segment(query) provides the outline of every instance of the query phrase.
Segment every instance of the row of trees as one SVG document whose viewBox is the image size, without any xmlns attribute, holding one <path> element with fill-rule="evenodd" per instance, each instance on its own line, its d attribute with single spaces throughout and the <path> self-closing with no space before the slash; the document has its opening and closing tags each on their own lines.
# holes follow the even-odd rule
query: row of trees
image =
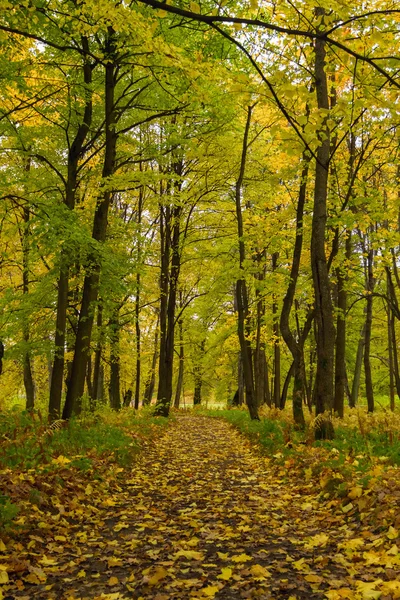
<svg viewBox="0 0 400 600">
<path fill-rule="evenodd" d="M 329 11 L 313 5 L 210 3 L 173 6 L 150 0 L 126 5 L 105 0 L 100 4 L 52 1 L 5 4 L 0 23 L 3 84 L 1 92 L 1 195 L 0 330 L 9 364 L 0 381 L 4 388 L 21 368 L 28 409 L 33 407 L 39 386 L 41 399 L 47 396 L 51 420 L 80 413 L 84 397 L 91 407 L 107 395 L 111 405 L 149 403 L 156 393 L 156 413 L 167 415 L 172 402 L 178 405 L 188 386 L 197 404 L 205 391 L 247 403 L 252 418 L 258 418 L 258 407 L 265 402 L 283 408 L 293 380 L 293 412 L 298 425 L 304 425 L 303 406 L 343 413 L 345 395 L 355 405 L 363 378 L 369 411 L 374 410 L 374 388 L 390 394 L 392 406 L 400 385 L 397 350 L 399 226 L 398 159 L 398 60 L 394 38 L 400 12 L 390 5 L 337 4 Z"/>
</svg>

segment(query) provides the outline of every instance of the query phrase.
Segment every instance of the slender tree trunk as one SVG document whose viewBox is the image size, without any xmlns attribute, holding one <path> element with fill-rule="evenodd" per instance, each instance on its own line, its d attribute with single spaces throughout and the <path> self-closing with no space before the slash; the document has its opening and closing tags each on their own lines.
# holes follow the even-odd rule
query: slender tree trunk
<svg viewBox="0 0 400 600">
<path fill-rule="evenodd" d="M 295 295 L 299 272 L 302 252 L 303 240 L 303 223 L 304 209 L 306 200 L 307 180 L 310 160 L 303 154 L 303 166 L 296 215 L 296 235 L 290 276 L 287 291 L 284 298 L 280 320 L 280 328 L 282 336 L 292 355 L 293 359 L 294 388 L 293 393 L 293 417 L 298 427 L 304 428 L 305 422 L 303 411 L 303 399 L 306 393 L 305 371 L 303 349 L 306 338 L 304 330 L 296 339 L 290 328 L 289 319 Z"/>
<path fill-rule="evenodd" d="M 294 363 L 293 361 L 289 369 L 285 378 L 284 384 L 282 389 L 282 393 L 279 404 L 279 408 L 282 410 L 285 408 L 287 397 L 291 379 L 292 379 L 294 372 Z"/>
<path fill-rule="evenodd" d="M 239 174 L 235 188 L 235 199 L 239 253 L 239 259 L 240 277 L 236 283 L 236 292 L 238 323 L 238 334 L 241 352 L 245 390 L 246 392 L 246 401 L 251 419 L 259 420 L 257 405 L 255 395 L 251 344 L 248 333 L 248 321 L 249 313 L 248 292 L 244 273 L 245 251 L 244 234 L 242 212 L 242 192 L 245 170 L 248 145 L 248 138 L 253 107 L 248 107 L 248 111 L 242 147 L 242 154 Z"/>
<path fill-rule="evenodd" d="M 327 115 L 324 120 L 319 133 L 319 145 L 317 150 L 316 163 L 311 248 L 311 261 L 315 301 L 315 317 L 317 329 L 317 367 L 315 383 L 315 393 L 316 415 L 323 413 L 326 409 L 333 410 L 333 376 L 335 333 L 330 285 L 325 247 L 328 187 L 328 179 L 330 156 L 330 135 Z M 326 52 L 324 39 L 320 38 L 315 40 L 315 86 L 317 98 L 318 108 L 329 112 L 329 100 L 325 62 Z M 316 17 L 323 17 L 326 10 L 320 7 L 315 10 Z M 321 436 L 326 437 L 326 432 L 321 430 Z"/>
<path fill-rule="evenodd" d="M 111 408 L 115 410 L 120 410 L 121 406 L 120 381 L 120 331 L 119 308 L 116 308 L 112 318 L 110 321 L 110 338 L 111 342 L 110 355 L 110 372 L 109 395 Z"/>
<path fill-rule="evenodd" d="M 392 323 L 392 311 L 390 307 L 391 306 L 387 306 L 387 320 L 388 342 L 388 356 L 389 378 L 389 388 L 390 408 L 391 412 L 395 410 L 395 385 L 394 376 L 393 353 L 393 348 Z M 388 293 L 389 296 L 389 290 Z"/>
<path fill-rule="evenodd" d="M 164 248 L 169 247 L 168 260 L 162 258 L 162 276 L 160 317 L 161 335 L 159 371 L 159 382 L 155 415 L 167 417 L 169 412 L 172 399 L 173 381 L 173 371 L 176 301 L 181 255 L 181 229 L 182 205 L 178 201 L 166 215 L 166 237 L 171 239 L 165 241 Z M 173 165 L 173 172 L 177 177 L 174 187 L 174 195 L 179 196 L 181 188 L 181 177 L 183 169 L 183 163 L 181 159 Z M 169 267 L 169 257 L 171 261 Z M 163 304 L 163 294 L 165 296 Z"/>
<path fill-rule="evenodd" d="M 274 372 L 273 401 L 275 408 L 281 408 L 281 357 L 280 336 L 278 316 L 278 307 L 276 301 L 276 297 L 274 294 L 272 307 L 273 321 L 274 349 Z M 277 267 L 278 253 L 274 253 L 272 257 L 272 272 L 274 272 Z"/>
<path fill-rule="evenodd" d="M 265 345 L 261 337 L 262 321 L 265 314 L 265 303 L 261 295 L 258 287 L 256 291 L 257 301 L 256 330 L 256 347 L 254 351 L 254 364 L 255 386 L 255 398 L 257 406 L 260 407 L 265 401 L 265 369 L 266 365 L 265 354 Z M 257 275 L 257 280 L 262 282 L 265 278 L 265 267 Z M 258 261 L 260 264 L 260 260 L 264 253 L 258 253 Z"/>
<path fill-rule="evenodd" d="M 265 350 L 263 353 L 263 366 L 264 388 L 264 398 L 263 403 L 267 404 L 267 406 L 271 407 L 271 399 L 269 381 L 269 373 L 268 364 L 266 359 Z"/>
<path fill-rule="evenodd" d="M 335 383 L 334 410 L 341 419 L 344 415 L 344 401 L 346 381 L 347 380 L 346 371 L 345 353 L 346 349 L 346 322 L 347 300 L 347 291 L 346 286 L 348 277 L 343 272 L 343 268 L 339 267 L 336 270 L 338 292 L 337 305 L 336 345 L 335 366 Z M 345 254 L 347 262 L 350 258 L 352 249 L 351 236 L 351 231 L 347 231 L 346 246 L 346 252 Z"/>
<path fill-rule="evenodd" d="M 98 337 L 97 342 L 95 354 L 93 374 L 92 394 L 92 398 L 95 402 L 102 400 L 100 381 L 101 375 L 101 364 L 103 348 L 103 304 L 101 299 L 98 304 L 97 313 L 97 320 L 96 324 Z"/>
<path fill-rule="evenodd" d="M 158 315 L 155 333 L 154 351 L 153 353 L 151 367 L 149 376 L 146 383 L 144 395 L 143 400 L 143 405 L 150 405 L 152 399 L 155 386 L 156 366 L 157 366 L 158 350 L 159 324 L 159 317 Z"/>
<path fill-rule="evenodd" d="M 35 401 L 35 389 L 32 369 L 30 349 L 29 350 L 30 340 L 30 332 L 28 319 L 24 317 L 23 326 L 23 339 L 25 344 L 23 359 L 23 376 L 26 398 L 26 409 L 31 411 L 34 407 Z M 30 211 L 28 206 L 23 208 L 23 228 L 21 232 L 22 257 L 23 263 L 22 277 L 23 289 L 23 296 L 29 295 L 29 254 L 30 250 L 29 246 L 30 226 Z M 25 169 L 29 172 L 30 166 L 30 161 Z"/>
<path fill-rule="evenodd" d="M 194 395 L 193 404 L 197 405 L 201 404 L 202 397 L 201 395 L 203 383 L 203 364 L 202 364 L 205 352 L 205 340 L 203 340 L 200 345 L 196 363 L 194 367 L 194 384 L 195 382 L 194 391 Z"/>
<path fill-rule="evenodd" d="M 368 407 L 368 412 L 374 412 L 374 397 L 372 379 L 372 373 L 370 359 L 371 333 L 372 333 L 373 305 L 373 293 L 375 284 L 375 280 L 373 272 L 373 266 L 374 252 L 371 246 L 368 251 L 366 263 L 366 289 L 367 293 L 366 302 L 365 344 L 364 349 L 364 363 L 365 379 L 367 403 Z"/>
<path fill-rule="evenodd" d="M 137 266 L 138 270 L 136 274 L 136 286 L 135 309 L 135 321 L 136 343 L 136 366 L 135 389 L 135 397 L 134 406 L 136 410 L 139 408 L 141 375 L 141 341 L 140 318 L 140 302 L 141 282 L 140 267 L 142 259 L 141 255 L 142 253 L 141 246 L 141 227 L 143 203 L 143 188 L 140 188 L 139 192 L 138 207 L 138 220 L 137 218 L 138 228 L 137 255 Z M 140 162 L 140 170 L 142 170 L 142 165 Z"/>
<path fill-rule="evenodd" d="M 69 274 L 69 262 L 75 257 L 70 257 L 67 249 L 62 249 L 60 259 L 60 269 L 57 287 L 57 303 L 54 359 L 51 378 L 49 402 L 49 417 L 50 421 L 58 419 L 60 415 L 64 373 L 68 300 Z M 87 95 L 82 122 L 79 126 L 75 137 L 69 149 L 68 155 L 66 188 L 65 193 L 65 204 L 69 210 L 73 211 L 75 207 L 75 199 L 78 175 L 78 165 L 81 158 L 85 140 L 89 131 L 92 120 L 92 93 L 90 89 L 92 81 L 92 66 L 88 60 L 89 46 L 87 38 L 82 36 L 82 47 L 84 51 L 84 57 L 83 72 Z"/>
<path fill-rule="evenodd" d="M 71 374 L 71 378 L 69 382 L 63 414 L 63 419 L 69 419 L 74 411 L 80 413 L 80 400 L 84 392 L 85 375 L 91 340 L 95 306 L 98 296 L 100 276 L 100 257 L 94 253 L 89 261 L 88 270 L 84 280 L 82 303 L 79 318 Z M 114 173 L 115 165 L 116 142 L 117 138 L 115 128 L 116 117 L 114 97 L 116 73 L 115 58 L 116 46 L 115 33 L 112 27 L 108 27 L 105 53 L 109 60 L 105 67 L 105 152 L 102 176 L 105 181 Z M 106 188 L 98 199 L 93 222 L 92 238 L 97 242 L 104 243 L 106 236 L 109 207 L 112 199 L 112 191 Z"/>
<path fill-rule="evenodd" d="M 179 360 L 178 375 L 176 389 L 174 404 L 174 408 L 179 408 L 181 395 L 182 395 L 183 384 L 184 370 L 184 355 L 183 332 L 183 320 L 179 319 L 178 323 L 179 339 Z"/>
<path fill-rule="evenodd" d="M 351 398 L 350 407 L 354 408 L 357 404 L 359 393 L 363 360 L 365 341 L 366 323 L 365 325 L 365 321 L 361 330 L 357 350 L 355 367 L 354 368 L 354 373 L 351 392 Z"/>
</svg>

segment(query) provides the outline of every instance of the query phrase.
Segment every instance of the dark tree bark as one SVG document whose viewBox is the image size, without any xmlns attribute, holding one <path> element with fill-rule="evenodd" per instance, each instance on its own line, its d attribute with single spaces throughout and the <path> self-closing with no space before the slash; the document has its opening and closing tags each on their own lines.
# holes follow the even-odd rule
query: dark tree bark
<svg viewBox="0 0 400 600">
<path fill-rule="evenodd" d="M 281 357 L 280 336 L 278 314 L 278 308 L 275 295 L 273 295 L 273 303 L 272 307 L 273 321 L 274 349 L 274 355 L 273 396 L 273 403 L 276 408 L 281 408 Z M 279 253 L 274 253 L 272 256 L 272 272 L 276 271 Z"/>
<path fill-rule="evenodd" d="M 347 380 L 345 356 L 346 348 L 346 322 L 347 300 L 347 290 L 346 286 L 348 277 L 343 273 L 343 269 L 339 266 L 336 270 L 338 295 L 337 300 L 336 348 L 335 363 L 335 381 L 334 404 L 334 410 L 341 419 L 344 415 L 344 399 Z M 351 231 L 347 231 L 345 256 L 347 261 L 349 260 L 352 252 Z"/>
<path fill-rule="evenodd" d="M 364 323 L 360 333 L 360 336 L 357 348 L 356 360 L 354 368 L 354 372 L 351 392 L 351 396 L 350 407 L 353 408 L 356 406 L 358 400 L 361 378 L 362 367 L 365 342 L 365 336 L 366 326 L 364 321 Z"/>
<path fill-rule="evenodd" d="M 94 311 L 98 296 L 100 276 L 100 257 L 94 253 L 90 259 L 86 275 L 84 280 L 82 301 L 78 324 L 71 374 L 66 396 L 66 400 L 63 412 L 63 419 L 69 419 L 74 412 L 80 413 L 80 400 L 84 392 L 85 376 L 91 340 L 94 316 Z M 109 61 L 105 65 L 105 151 L 102 175 L 104 181 L 112 176 L 115 169 L 115 160 L 117 136 L 115 128 L 116 114 L 114 97 L 116 81 L 116 44 L 115 33 L 111 26 L 108 29 L 105 47 L 105 54 Z M 98 198 L 93 223 L 92 238 L 97 242 L 104 243 L 106 237 L 109 207 L 112 199 L 112 191 L 106 188 Z"/>
<path fill-rule="evenodd" d="M 184 355 L 183 332 L 183 320 L 179 319 L 178 323 L 179 339 L 179 361 L 177 382 L 175 395 L 174 406 L 175 408 L 179 408 L 181 395 L 182 395 L 183 384 L 184 370 L 184 361 L 185 357 Z"/>
<path fill-rule="evenodd" d="M 110 334 L 110 372 L 109 393 L 110 405 L 113 410 L 120 410 L 121 406 L 120 379 L 120 330 L 119 307 L 116 307 L 109 324 Z"/>
<path fill-rule="evenodd" d="M 98 337 L 96 347 L 95 353 L 93 374 L 92 393 L 92 398 L 94 402 L 103 400 L 102 392 L 101 377 L 101 366 L 103 347 L 104 338 L 103 327 L 103 304 L 101 299 L 98 304 L 97 311 L 97 320 L 96 324 Z"/>
<path fill-rule="evenodd" d="M 138 270 L 136 274 L 136 286 L 135 309 L 135 321 L 136 343 L 136 365 L 135 388 L 135 394 L 134 407 L 137 411 L 138 407 L 139 409 L 141 374 L 141 341 L 140 318 L 140 302 L 141 282 L 140 267 L 142 259 L 141 228 L 143 204 L 143 187 L 141 187 L 139 191 L 138 208 L 138 215 L 137 219 L 138 227 L 137 256 L 137 260 Z M 140 170 L 142 170 L 142 163 L 140 163 Z"/>
<path fill-rule="evenodd" d="M 75 258 L 70 256 L 67 250 L 62 249 L 60 259 L 60 271 L 57 286 L 57 304 L 54 358 L 50 385 L 49 408 L 49 417 L 50 421 L 60 418 L 64 372 L 68 299 L 69 273 L 69 262 Z M 77 132 L 68 152 L 67 167 L 67 176 L 65 192 L 65 205 L 73 212 L 75 205 L 75 200 L 78 177 L 78 169 L 79 161 L 83 154 L 84 144 L 92 122 L 92 95 L 90 88 L 92 81 L 92 73 L 93 67 L 88 59 L 89 49 L 89 44 L 86 37 L 82 37 L 82 46 L 84 59 L 83 66 L 83 73 L 87 96 L 82 121 L 78 128 Z"/>
<path fill-rule="evenodd" d="M 197 405 L 201 404 L 202 397 L 203 375 L 203 367 L 202 362 L 204 357 L 205 351 L 205 340 L 202 340 L 199 347 L 199 352 L 196 358 L 197 362 L 194 366 L 194 395 L 193 404 Z"/>
<path fill-rule="evenodd" d="M 176 300 L 181 257 L 181 231 L 182 205 L 179 201 L 171 205 L 164 206 L 160 205 L 161 210 L 160 219 L 161 259 L 161 278 L 160 289 L 161 293 L 160 310 L 160 343 L 159 378 L 157 400 L 154 415 L 168 417 L 172 398 L 175 325 L 175 318 Z M 181 188 L 181 178 L 183 170 L 183 160 L 177 160 L 173 166 L 173 172 L 177 176 L 173 186 L 172 200 L 175 194 L 179 195 Z"/>
<path fill-rule="evenodd" d="M 366 287 L 366 310 L 365 333 L 364 358 L 364 365 L 366 392 L 368 412 L 374 412 L 374 397 L 372 381 L 372 374 L 370 358 L 371 336 L 372 331 L 373 309 L 373 293 L 375 285 L 375 279 L 373 270 L 374 258 L 374 252 L 370 240 L 368 240 L 369 248 L 364 248 L 365 254 L 367 254 L 365 263 Z"/>
<path fill-rule="evenodd" d="M 238 333 L 243 369 L 244 382 L 246 394 L 246 401 L 251 419 L 259 420 L 257 405 L 255 395 L 251 344 L 249 337 L 249 325 L 248 321 L 249 315 L 249 311 L 248 292 L 244 273 L 245 253 L 245 245 L 243 237 L 244 233 L 241 203 L 248 145 L 248 139 L 253 107 L 248 107 L 247 119 L 245 129 L 242 147 L 242 151 L 240 169 L 235 188 L 235 199 L 239 253 L 239 266 L 241 273 L 240 277 L 236 283 L 236 292 Z"/>
<path fill-rule="evenodd" d="M 294 391 L 293 389 L 293 414 L 295 422 L 299 428 L 304 428 L 305 422 L 303 411 L 303 402 L 306 392 L 305 370 L 304 359 L 304 345 L 309 329 L 304 329 L 296 338 L 290 328 L 289 319 L 294 300 L 299 273 L 303 242 L 303 221 L 304 209 L 306 198 L 307 181 L 309 166 L 309 159 L 303 154 L 303 166 L 296 213 L 296 235 L 289 281 L 287 291 L 284 298 L 283 303 L 280 321 L 280 328 L 282 336 L 292 355 L 293 359 Z"/>
<path fill-rule="evenodd" d="M 151 367 L 149 375 L 145 386 L 145 390 L 143 400 L 143 405 L 150 405 L 153 396 L 155 385 L 155 381 L 157 361 L 159 349 L 158 350 L 159 327 L 159 316 L 158 314 L 155 332 L 154 351 L 153 353 Z"/>
<path fill-rule="evenodd" d="M 326 235 L 328 179 L 330 156 L 330 135 L 328 121 L 329 101 L 327 79 L 325 70 L 326 44 L 323 38 L 315 39 L 315 86 L 318 108 L 327 111 L 327 115 L 323 122 L 319 134 L 319 144 L 316 155 L 316 163 L 311 248 L 311 263 L 314 289 L 315 303 L 316 338 L 317 354 L 317 366 L 314 391 L 316 410 L 317 415 L 328 409 L 333 410 L 333 376 L 335 331 L 329 278 L 325 247 Z M 315 10 L 316 17 L 323 17 L 325 10 L 320 7 Z"/>
<path fill-rule="evenodd" d="M 23 338 L 25 346 L 23 356 L 23 377 L 26 399 L 26 409 L 31 411 L 34 407 L 35 401 L 35 389 L 31 359 L 31 355 L 29 347 L 30 343 L 30 331 L 28 318 L 24 318 L 23 325 Z M 29 262 L 30 246 L 29 242 L 30 230 L 30 210 L 28 206 L 23 207 L 23 225 L 20 231 L 23 267 L 22 272 L 22 283 L 23 295 L 26 296 L 29 294 Z M 25 169 L 29 172 L 30 166 L 30 161 Z"/>
</svg>

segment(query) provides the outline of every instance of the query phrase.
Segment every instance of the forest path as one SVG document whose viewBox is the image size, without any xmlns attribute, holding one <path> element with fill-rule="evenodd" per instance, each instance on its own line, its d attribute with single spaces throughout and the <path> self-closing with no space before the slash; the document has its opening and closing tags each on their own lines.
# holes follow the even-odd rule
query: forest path
<svg viewBox="0 0 400 600">
<path fill-rule="evenodd" d="M 67 528 L 56 520 L 51 531 L 55 543 L 69 537 L 58 554 L 50 543 L 45 560 L 37 548 L 32 550 L 31 563 L 36 555 L 38 572 L 31 568 L 31 576 L 40 578 L 40 569 L 48 579 L 39 585 L 29 585 L 19 591 L 10 589 L 6 598 L 74 599 L 107 598 L 114 600 L 126 598 L 161 600 L 207 599 L 228 600 L 247 598 L 309 599 L 326 598 L 326 590 L 357 588 L 357 583 L 338 557 L 338 544 L 354 533 L 343 527 L 343 518 L 331 515 L 326 506 L 319 503 L 311 484 L 293 479 L 278 480 L 268 467 L 268 461 L 257 454 L 246 439 L 224 421 L 197 416 L 184 416 L 178 418 L 145 454 L 140 456 L 129 475 L 109 497 L 75 513 Z M 332 598 L 364 598 L 343 593 Z"/>
</svg>

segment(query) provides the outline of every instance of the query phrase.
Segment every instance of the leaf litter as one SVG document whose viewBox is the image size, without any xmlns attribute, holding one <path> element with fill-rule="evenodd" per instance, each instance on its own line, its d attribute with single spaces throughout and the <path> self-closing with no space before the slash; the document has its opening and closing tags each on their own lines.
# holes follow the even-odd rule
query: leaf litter
<svg viewBox="0 0 400 600">
<path fill-rule="evenodd" d="M 16 475 L 3 472 L 14 486 L 26 487 L 32 479 L 42 492 L 44 501 L 29 505 L 30 511 L 15 518 L 16 531 L 3 535 L 0 544 L 0 600 L 21 599 L 77 600 L 94 599 L 122 600 L 128 598 L 143 600 L 217 599 L 229 600 L 246 598 L 299 600 L 325 598 L 330 600 L 379 598 L 389 600 L 400 598 L 400 555 L 397 530 L 398 504 L 385 504 L 384 496 L 390 497 L 390 480 L 380 481 L 381 501 L 386 517 L 374 525 L 373 518 L 378 509 L 370 489 L 352 487 L 346 500 L 327 500 L 314 479 L 288 464 L 283 468 L 257 453 L 248 441 L 224 421 L 198 416 L 178 417 L 155 444 L 147 446 L 131 470 L 101 465 L 91 477 L 80 474 L 68 479 L 66 462 L 60 459 L 57 477 L 65 479 L 63 486 L 57 485 L 57 478 L 36 477 L 31 473 Z"/>
</svg>

